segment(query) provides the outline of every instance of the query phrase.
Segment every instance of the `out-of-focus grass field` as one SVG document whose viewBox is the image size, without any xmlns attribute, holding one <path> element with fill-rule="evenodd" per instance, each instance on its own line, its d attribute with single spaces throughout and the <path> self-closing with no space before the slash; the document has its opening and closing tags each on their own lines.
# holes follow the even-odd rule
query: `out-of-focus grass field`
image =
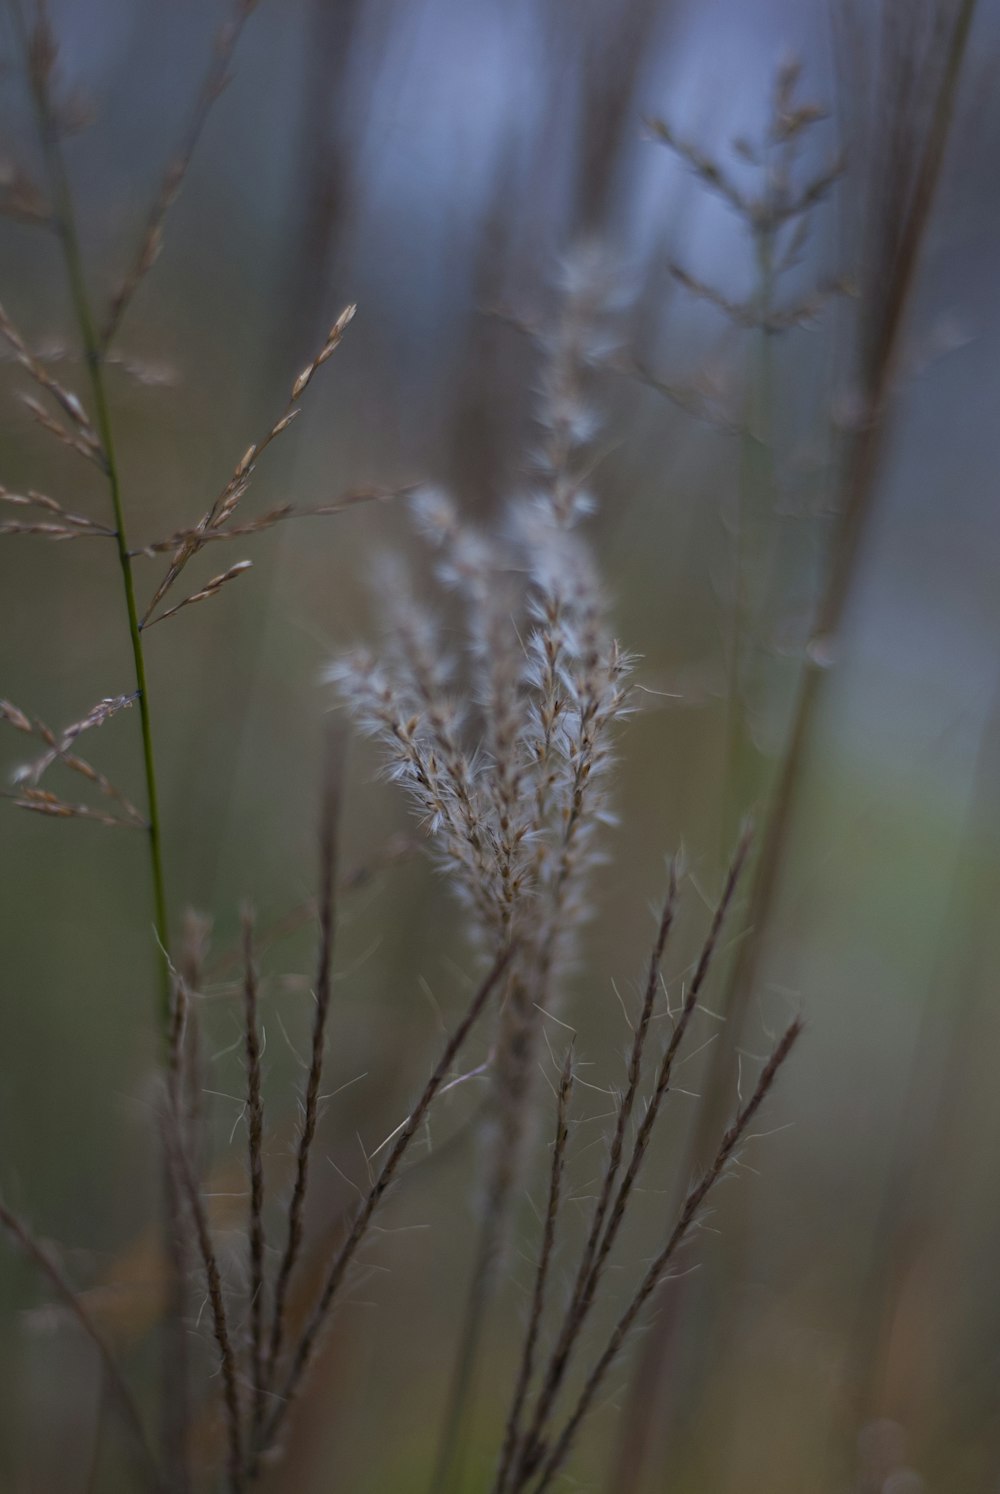
<svg viewBox="0 0 1000 1494">
<path fill-rule="evenodd" d="M 996 1367 L 1000 1345 L 996 966 L 998 867 L 996 400 L 997 113 L 983 63 L 997 20 L 986 4 L 914 302 L 874 516 L 818 722 L 744 1043 L 757 1056 L 796 1009 L 808 1027 L 739 1178 L 730 1179 L 689 1253 L 676 1362 L 644 1488 L 686 1494 L 992 1491 L 1000 1478 Z M 533 315 L 556 305 L 559 257 L 579 233 L 603 234 L 621 263 L 620 338 L 677 382 L 710 372 L 740 397 L 756 376 L 753 343 L 671 281 L 669 258 L 746 294 L 754 265 L 739 227 L 642 128 L 643 114 L 664 114 L 711 150 L 762 126 L 782 48 L 802 53 L 804 94 L 834 106 L 822 6 L 588 6 L 574 50 L 557 7 L 435 4 L 330 6 L 261 4 L 171 219 L 162 259 L 130 311 L 121 346 L 169 377 L 150 386 L 111 370 L 130 536 L 137 544 L 197 519 L 347 301 L 358 318 L 309 391 L 300 423 L 263 459 L 247 504 L 326 500 L 360 485 L 442 480 L 483 523 L 523 477 L 540 356 L 528 340 L 482 308 L 500 302 Z M 727 786 L 724 628 L 733 565 L 728 523 L 745 468 L 739 433 L 692 418 L 635 381 L 607 372 L 594 385 L 604 419 L 593 534 L 622 643 L 641 654 L 642 708 L 622 736 L 616 824 L 565 1008 L 590 1085 L 621 1085 L 628 1031 L 612 982 L 633 1006 L 670 853 L 684 845 L 689 873 L 668 979 L 696 955 L 735 829 Z M 147 636 L 171 906 L 209 913 L 217 955 L 235 946 L 244 899 L 266 925 L 312 897 L 327 690 L 320 673 L 335 651 L 381 627 L 368 580 L 380 551 L 415 549 L 403 502 L 289 524 L 226 551 L 225 564 L 252 555 L 250 575 Z M 0 799 L 0 1186 L 85 1284 L 113 1274 L 158 1213 L 152 1074 L 158 1056 L 146 863 L 140 834 L 24 814 Z M 480 1197 L 474 1083 L 445 1098 L 431 1119 L 432 1150 L 393 1198 L 367 1274 L 341 1312 L 274 1489 L 420 1490 L 431 1465 Z M 327 1229 L 365 1176 L 364 1156 L 403 1114 L 474 967 L 451 899 L 419 852 L 389 866 L 343 900 L 327 1088 L 356 1080 L 325 1107 L 311 1228 Z M 204 6 L 91 4 L 51 7 L 67 81 L 92 95 L 95 121 L 68 144 L 92 286 L 111 288 L 200 75 L 215 20 Z M 760 522 L 781 547 L 756 658 L 747 809 L 758 807 L 783 744 L 835 486 L 828 443 L 850 301 L 772 341 L 774 507 Z M 58 727 L 133 685 L 113 555 L 97 545 L 0 536 L 0 695 Z M 85 1482 L 98 1400 L 90 1358 L 23 1260 L 0 1250 L 0 1486 L 52 1494 L 113 1485 Z M 302 930 L 264 955 L 270 1156 L 288 1149 L 311 1013 L 312 930 Z M 0 483 L 15 493 L 33 486 L 100 515 L 100 477 L 44 437 L 16 398 L 25 378 L 9 359 L 0 365 Z M 74 338 L 56 246 L 35 229 L 0 223 L 0 301 L 35 344 Z M 507 1404 L 537 1222 L 525 1201 L 463 1488 L 486 1488 Z M 365 743 L 349 747 L 342 864 L 372 863 L 411 821 Z M 208 1101 L 216 1154 L 241 1163 L 239 1015 L 220 978 L 206 1021 L 217 1064 Z M 660 1234 L 694 1099 L 676 1095 L 623 1259 L 644 1263 Z M 588 110 L 610 109 L 598 63 L 606 33 L 607 69 L 629 98 L 602 202 L 577 210 L 598 167 L 583 155 Z M 572 1465 L 582 1488 L 608 1484 L 631 1361 L 624 1362 Z M 142 802 L 134 710 L 87 739 L 91 756 Z M 10 46 L 0 85 L 0 149 L 34 164 L 30 121 Z M 816 220 L 802 276 L 839 269 L 850 170 Z M 122 1293 L 110 1321 L 137 1376 L 156 1372 L 141 1291 Z M 31 753 L 10 731 L 0 741 L 4 777 Z M 871 1445 L 897 1436 L 903 1441 L 880 1472 Z M 836 143 L 836 108 L 817 136 L 820 156 Z M 68 355 L 59 376 L 82 388 L 82 368 Z M 614 1276 L 597 1317 L 614 1321 Z M 136 562 L 147 590 L 161 562 Z"/>
</svg>

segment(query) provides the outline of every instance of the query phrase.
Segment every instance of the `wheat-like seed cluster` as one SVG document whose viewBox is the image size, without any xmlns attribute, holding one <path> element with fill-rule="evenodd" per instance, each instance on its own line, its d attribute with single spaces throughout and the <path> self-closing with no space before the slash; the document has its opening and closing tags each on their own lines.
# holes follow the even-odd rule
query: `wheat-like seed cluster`
<svg viewBox="0 0 1000 1494">
<path fill-rule="evenodd" d="M 562 314 L 549 344 L 537 411 L 541 435 L 531 489 L 513 498 L 495 529 L 487 533 L 464 522 L 451 498 L 438 489 L 423 489 L 410 502 L 415 527 L 436 558 L 436 583 L 458 609 L 460 647 L 451 647 L 439 616 L 416 600 L 407 572 L 399 563 L 382 568 L 378 592 L 386 614 L 387 636 L 381 654 L 359 647 L 337 659 L 328 674 L 359 728 L 380 744 L 388 777 L 403 785 L 451 887 L 468 910 L 471 933 L 490 955 L 514 942 L 495 1048 L 497 1143 L 485 1208 L 495 1236 L 486 1254 L 494 1255 L 527 1133 L 540 1019 L 572 957 L 578 931 L 587 918 L 589 877 L 600 859 L 598 832 L 610 818 L 609 789 L 616 728 L 631 709 L 632 661 L 610 632 L 607 603 L 580 523 L 594 506 L 589 488 L 590 448 L 599 423 L 587 393 L 589 366 L 604 349 L 608 278 L 602 256 L 587 246 L 568 268 Z"/>
<path fill-rule="evenodd" d="M 577 265 L 568 279 L 565 309 L 545 372 L 538 414 L 543 437 L 536 461 L 539 475 L 530 492 L 513 498 L 494 533 L 464 523 L 453 500 L 439 489 L 422 489 L 411 501 L 414 524 L 435 555 L 438 586 L 457 598 L 461 613 L 461 647 L 449 645 L 440 618 L 417 600 L 402 566 L 382 569 L 379 591 L 387 615 L 388 637 L 381 653 L 358 647 L 333 663 L 328 674 L 360 729 L 377 740 L 384 753 L 387 775 L 404 786 L 453 888 L 473 913 L 476 935 L 490 946 L 511 938 L 544 950 L 546 978 L 572 947 L 572 934 L 586 915 L 586 878 L 597 860 L 596 831 L 608 817 L 608 771 L 613 761 L 614 728 L 630 710 L 631 660 L 609 633 L 607 606 L 580 522 L 594 505 L 586 485 L 586 456 L 598 423 L 584 395 L 589 325 L 600 317 L 598 267 L 588 253 L 586 270 Z"/>
</svg>

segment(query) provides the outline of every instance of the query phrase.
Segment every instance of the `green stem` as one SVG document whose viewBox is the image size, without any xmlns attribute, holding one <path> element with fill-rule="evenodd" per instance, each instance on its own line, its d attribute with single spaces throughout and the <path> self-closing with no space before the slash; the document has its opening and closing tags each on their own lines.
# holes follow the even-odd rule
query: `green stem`
<svg viewBox="0 0 1000 1494">
<path fill-rule="evenodd" d="M 53 222 L 62 248 L 71 298 L 83 346 L 115 524 L 115 539 L 126 607 L 140 719 L 148 818 L 148 840 L 155 932 L 159 950 L 158 956 L 160 1015 L 164 1033 L 168 1025 L 171 1000 L 169 950 L 169 934 L 155 760 L 144 651 L 122 501 L 121 482 L 104 374 L 104 360 L 87 290 L 71 192 L 45 85 L 31 66 L 29 34 L 19 4 L 12 5 L 28 61 L 31 88 L 53 199 Z"/>
</svg>

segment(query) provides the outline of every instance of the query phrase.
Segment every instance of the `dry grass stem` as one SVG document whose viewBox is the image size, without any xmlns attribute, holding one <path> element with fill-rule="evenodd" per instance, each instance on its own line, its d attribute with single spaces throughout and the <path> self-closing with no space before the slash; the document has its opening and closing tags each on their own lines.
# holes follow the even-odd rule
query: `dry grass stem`
<svg viewBox="0 0 1000 1494">
<path fill-rule="evenodd" d="M 225 1423 L 228 1448 L 228 1481 L 233 1494 L 238 1494 L 245 1486 L 237 1359 L 232 1340 L 220 1268 L 200 1189 L 185 1139 L 185 1118 L 176 1101 L 176 1096 L 171 1096 L 167 1126 L 169 1157 L 194 1228 L 195 1242 L 203 1270 L 214 1336 L 220 1357 Z M 183 1022 L 178 1022 L 178 1030 L 183 1031 Z"/>
<path fill-rule="evenodd" d="M 319 948 L 314 997 L 315 1003 L 309 1067 L 306 1080 L 301 1128 L 296 1153 L 294 1185 L 289 1205 L 286 1242 L 276 1280 L 264 1382 L 269 1388 L 274 1382 L 283 1346 L 287 1295 L 304 1239 L 304 1214 L 308 1187 L 310 1161 L 319 1113 L 319 1099 L 326 1045 L 326 1033 L 332 989 L 332 966 L 336 925 L 337 850 L 341 792 L 341 755 L 338 744 L 332 746 L 327 772 L 320 841 Z"/>
<path fill-rule="evenodd" d="M 214 1334 L 220 1358 L 226 1431 L 228 1444 L 228 1475 L 230 1488 L 237 1494 L 245 1485 L 237 1361 L 231 1335 L 220 1268 L 191 1152 L 189 1119 L 185 1099 L 185 1050 L 190 1009 L 190 994 L 185 981 L 172 972 L 172 1003 L 166 1039 L 166 1073 L 167 1107 L 164 1123 L 166 1157 L 193 1228 L 194 1244 L 203 1269 Z M 178 1212 L 178 1233 L 183 1239 L 183 1225 Z"/>
<path fill-rule="evenodd" d="M 249 1242 L 250 1266 L 250 1338 L 251 1382 L 253 1390 L 251 1444 L 257 1439 L 263 1422 L 265 1401 L 264 1358 L 265 1257 L 263 1139 L 263 1109 L 261 1051 L 258 1017 L 258 979 L 254 956 L 254 924 L 250 912 L 244 912 L 242 923 L 243 928 L 245 1049 L 247 1073 L 247 1099 L 248 1167 L 250 1179 Z M 251 1458 L 250 1473 L 254 1471 Z"/>
<path fill-rule="evenodd" d="M 573 1084 L 573 1048 L 571 1044 L 565 1059 L 557 1094 L 555 1138 L 553 1143 L 548 1196 L 541 1247 L 538 1258 L 526 1332 L 511 1405 L 505 1428 L 500 1462 L 494 1486 L 494 1494 L 503 1494 L 512 1460 L 519 1443 L 521 1417 L 533 1374 L 545 1307 L 546 1290 L 550 1271 L 562 1198 L 562 1187 L 569 1133 L 568 1120 Z"/>
<path fill-rule="evenodd" d="M 412 494 L 416 490 L 412 484 L 397 488 L 367 488 L 346 494 L 328 503 L 309 506 L 282 504 L 262 515 L 238 524 L 227 524 L 226 528 L 205 531 L 196 527 L 177 531 L 165 539 L 156 540 L 132 552 L 133 557 L 144 556 L 151 558 L 158 554 L 176 551 L 189 543 L 196 543 L 199 548 L 215 543 L 226 542 L 263 532 L 287 520 L 332 516 L 363 504 L 387 501 Z"/>
<path fill-rule="evenodd" d="M 418 1100 L 404 1123 L 395 1134 L 395 1140 L 373 1184 L 358 1207 L 347 1233 L 328 1270 L 321 1293 L 296 1347 L 288 1373 L 280 1389 L 279 1403 L 266 1425 L 260 1452 L 273 1445 L 310 1365 L 322 1330 L 326 1325 L 348 1271 L 360 1246 L 366 1237 L 374 1215 L 393 1181 L 401 1163 L 470 1034 L 495 992 L 516 952 L 512 944 L 501 952 L 477 990 L 462 1019 L 451 1034 Z"/>
<path fill-rule="evenodd" d="M 650 1145 L 658 1116 L 669 1090 L 674 1066 L 702 992 L 749 849 L 750 833 L 746 830 L 731 861 L 720 901 L 715 911 L 693 975 L 657 1071 L 655 1085 L 638 1128 L 626 1168 L 616 1193 L 614 1185 L 621 1164 L 626 1127 L 638 1093 L 643 1054 L 659 980 L 660 961 L 674 917 L 676 885 L 673 873 L 651 958 L 642 1013 L 634 1037 L 629 1066 L 629 1082 L 619 1106 L 608 1160 L 576 1279 L 523 1445 L 519 1467 L 522 1472 L 537 1465 L 538 1451 L 573 1355 L 591 1311 L 613 1247 L 625 1219 L 636 1182 Z"/>
<path fill-rule="evenodd" d="M 772 1087 L 802 1030 L 802 1023 L 797 1019 L 787 1029 L 765 1065 L 752 1096 L 741 1109 L 724 1135 L 709 1169 L 688 1194 L 677 1223 L 665 1245 L 649 1266 L 641 1282 L 615 1326 L 604 1349 L 596 1361 L 562 1430 L 547 1456 L 532 1494 L 543 1494 L 562 1469 L 576 1435 L 610 1369 L 674 1256 L 695 1224 L 709 1194 L 723 1176 L 750 1124 Z M 527 1487 L 533 1478 L 537 1461 L 524 1470 L 521 1480 L 513 1485 L 514 1494 Z M 536 1459 L 545 1454 L 543 1448 L 537 1446 L 532 1453 Z"/>
<path fill-rule="evenodd" d="M 625 1140 L 640 1088 L 643 1057 L 657 998 L 662 986 L 662 961 L 676 913 L 678 892 L 677 863 L 676 857 L 670 864 L 668 888 L 650 958 L 642 1005 L 630 1052 L 626 1088 L 617 1106 L 616 1121 L 603 1180 L 595 1205 L 593 1217 L 577 1277 L 573 1295 L 578 1298 L 588 1279 L 599 1244 L 622 1160 Z"/>
</svg>

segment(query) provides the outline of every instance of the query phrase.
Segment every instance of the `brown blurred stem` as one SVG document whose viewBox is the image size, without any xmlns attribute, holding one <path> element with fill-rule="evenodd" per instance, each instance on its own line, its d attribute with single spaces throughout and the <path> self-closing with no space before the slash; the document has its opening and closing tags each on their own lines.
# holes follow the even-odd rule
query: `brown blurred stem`
<svg viewBox="0 0 1000 1494">
<path fill-rule="evenodd" d="M 303 1103 L 303 1121 L 296 1154 L 295 1180 L 289 1207 L 286 1243 L 275 1284 L 273 1309 L 266 1360 L 263 1366 L 265 1388 L 272 1387 L 283 1347 L 287 1294 L 304 1239 L 304 1215 L 311 1155 L 319 1114 L 319 1096 L 326 1042 L 326 1029 L 332 990 L 332 964 L 336 925 L 337 839 L 340 808 L 340 780 L 342 756 L 338 737 L 331 741 L 326 772 L 326 783 L 320 835 L 320 888 L 319 907 L 320 931 L 311 1055 Z"/>
<path fill-rule="evenodd" d="M 748 1128 L 770 1091 L 780 1070 L 801 1033 L 803 1024 L 796 1018 L 788 1027 L 765 1065 L 754 1092 L 724 1133 L 711 1163 L 700 1179 L 686 1194 L 677 1220 L 664 1246 L 648 1267 L 638 1287 L 616 1324 L 602 1352 L 596 1361 L 561 1432 L 546 1457 L 533 1492 L 543 1494 L 562 1469 L 580 1425 L 588 1414 L 599 1389 L 676 1253 L 692 1229 L 707 1198 L 725 1172 Z M 531 1470 L 526 1477 L 518 1476 L 512 1486 L 512 1494 L 520 1494 L 535 1477 L 537 1470 Z"/>
<path fill-rule="evenodd" d="M 255 1431 L 262 1427 L 265 1404 L 263 1346 L 266 1242 L 264 1220 L 262 1049 L 258 1019 L 259 987 L 254 948 L 254 919 L 248 909 L 243 914 L 244 986 L 243 990 L 247 1089 L 248 1170 L 250 1181 L 250 1205 L 248 1231 L 250 1267 L 250 1358 L 253 1393 L 252 1404 L 252 1424 Z"/>
<path fill-rule="evenodd" d="M 332 1258 L 318 1299 L 297 1343 L 288 1372 L 280 1388 L 274 1411 L 265 1426 L 257 1450 L 262 1454 L 274 1444 L 314 1357 L 320 1336 L 327 1323 L 359 1248 L 367 1236 L 372 1219 L 390 1187 L 404 1157 L 468 1037 L 500 983 L 515 951 L 513 945 L 506 945 L 481 983 L 463 1017 L 448 1039 L 436 1064 L 409 1116 L 393 1135 L 392 1144 L 385 1162 L 357 1209 L 344 1239 Z"/>
<path fill-rule="evenodd" d="M 862 358 L 863 421 L 848 454 L 825 581 L 804 661 L 787 741 L 770 799 L 749 901 L 746 936 L 739 945 L 727 979 L 723 1008 L 728 1020 L 727 1041 L 714 1048 L 688 1155 L 678 1177 L 687 1179 L 710 1146 L 734 1083 L 741 1028 L 762 963 L 799 804 L 802 783 L 817 720 L 826 695 L 830 669 L 871 518 L 888 428 L 891 397 L 900 360 L 901 341 L 950 131 L 977 0 L 959 0 L 927 126 L 918 143 L 911 188 L 900 223 L 893 225 L 877 281 L 878 295 L 863 299 Z M 632 1377 L 611 1484 L 617 1494 L 628 1494 L 638 1486 L 652 1428 L 657 1390 L 676 1318 L 665 1313 L 648 1336 Z"/>
<path fill-rule="evenodd" d="M 0 1223 L 46 1279 L 95 1347 L 100 1357 L 105 1385 L 117 1404 L 144 1472 L 144 1483 L 161 1492 L 164 1487 L 157 1465 L 147 1440 L 141 1417 L 131 1392 L 108 1345 L 85 1307 L 81 1296 L 69 1281 L 56 1261 L 23 1220 L 0 1201 Z"/>
<path fill-rule="evenodd" d="M 532 1378 L 545 1306 L 546 1290 L 553 1253 L 562 1195 L 562 1184 L 568 1138 L 568 1114 L 573 1082 L 573 1047 L 571 1043 L 566 1055 L 557 1096 L 557 1110 L 547 1207 L 527 1327 L 511 1405 L 505 1429 L 502 1453 L 492 1494 L 503 1494 L 510 1466 L 519 1441 L 521 1417 Z"/>
</svg>

